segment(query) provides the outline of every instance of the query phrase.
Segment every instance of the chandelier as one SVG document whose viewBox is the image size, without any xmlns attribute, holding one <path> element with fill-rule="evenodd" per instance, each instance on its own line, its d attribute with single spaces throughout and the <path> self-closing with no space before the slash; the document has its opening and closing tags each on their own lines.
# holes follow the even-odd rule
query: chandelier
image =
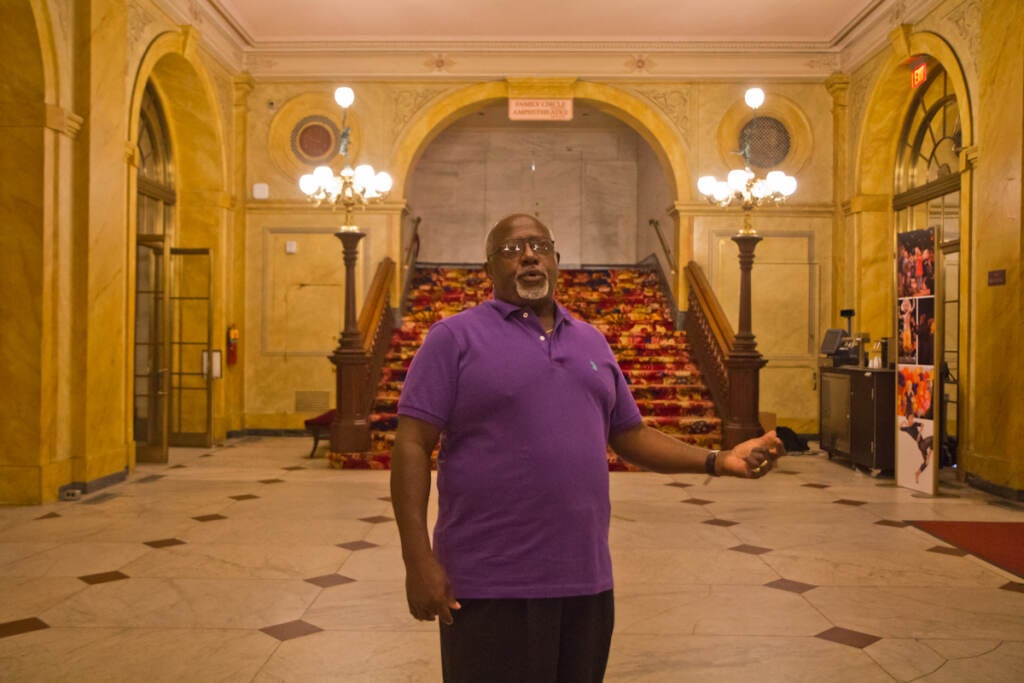
<svg viewBox="0 0 1024 683">
<path fill-rule="evenodd" d="M 302 175 L 299 181 L 300 190 L 317 206 L 327 204 L 333 208 L 342 207 L 345 213 L 344 223 L 339 230 L 349 232 L 358 230 L 352 219 L 353 212 L 370 204 L 379 202 L 386 198 L 392 187 L 393 182 L 391 176 L 383 171 L 378 172 L 369 164 L 358 165 L 353 169 L 348 160 L 348 148 L 351 137 L 351 129 L 347 124 L 347 113 L 355 98 L 352 88 L 342 86 L 336 89 L 334 96 L 336 103 L 344 110 L 338 155 L 345 161 L 342 171 L 337 176 L 329 165 L 317 166 L 312 173 Z"/>
<path fill-rule="evenodd" d="M 768 204 L 780 204 L 796 191 L 797 185 L 795 178 L 777 170 L 768 172 L 763 178 L 757 176 L 750 168 L 750 143 L 745 141 L 742 149 L 737 152 L 744 159 L 744 168 L 731 170 L 724 181 L 710 175 L 700 177 L 697 184 L 698 190 L 711 203 L 724 208 L 737 204 L 744 212 L 744 225 L 740 234 L 757 234 L 750 223 L 750 213 L 753 208 Z M 752 88 L 745 94 L 745 100 L 750 108 L 756 109 L 764 102 L 764 93 L 758 88 Z"/>
</svg>

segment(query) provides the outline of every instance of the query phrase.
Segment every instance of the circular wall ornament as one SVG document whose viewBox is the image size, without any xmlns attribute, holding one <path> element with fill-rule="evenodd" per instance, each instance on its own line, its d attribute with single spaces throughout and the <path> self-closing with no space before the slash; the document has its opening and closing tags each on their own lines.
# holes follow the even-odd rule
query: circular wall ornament
<svg viewBox="0 0 1024 683">
<path fill-rule="evenodd" d="M 790 137 L 789 132 L 784 124 L 776 118 L 765 116 L 756 116 L 746 123 L 740 131 L 739 142 L 740 149 L 744 150 L 750 161 L 751 166 L 762 168 L 773 168 L 782 163 L 788 155 L 790 147 Z"/>
<path fill-rule="evenodd" d="M 292 152 L 304 163 L 317 165 L 329 162 L 337 154 L 339 149 L 340 131 L 333 121 L 322 115 L 312 115 L 304 118 L 297 123 L 292 130 L 291 141 Z"/>
<path fill-rule="evenodd" d="M 272 162 L 283 174 L 296 181 L 302 175 L 310 172 L 318 165 L 330 165 L 336 172 L 341 170 L 342 162 L 338 155 L 343 128 L 342 123 L 345 112 L 336 104 L 331 93 L 316 92 L 300 94 L 290 99 L 281 106 L 270 121 L 267 131 L 267 149 Z M 358 117 L 349 109 L 345 123 L 351 130 L 348 152 L 349 162 L 355 167 L 359 152 L 360 133 Z"/>
<path fill-rule="evenodd" d="M 813 139 L 809 122 L 802 110 L 792 100 L 769 92 L 765 102 L 757 111 L 752 109 L 741 99 L 728 109 L 720 122 L 717 133 L 717 144 L 720 157 L 729 168 L 742 168 L 744 151 L 749 155 L 751 169 L 757 171 L 780 170 L 795 176 L 808 161 L 813 147 Z"/>
</svg>

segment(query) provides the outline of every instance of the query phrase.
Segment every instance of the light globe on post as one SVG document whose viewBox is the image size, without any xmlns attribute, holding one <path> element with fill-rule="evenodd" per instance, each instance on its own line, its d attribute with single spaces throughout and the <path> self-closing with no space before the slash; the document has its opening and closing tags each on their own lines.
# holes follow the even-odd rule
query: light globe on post
<svg viewBox="0 0 1024 683">
<path fill-rule="evenodd" d="M 336 410 L 330 429 L 331 453 L 369 451 L 370 439 L 368 412 L 368 388 L 366 384 L 369 363 L 356 317 L 355 290 L 355 268 L 358 258 L 358 243 L 365 235 L 352 220 L 355 210 L 383 201 L 392 189 L 393 182 L 389 173 L 376 171 L 370 164 L 360 164 L 353 169 L 348 154 L 352 132 L 347 122 L 348 110 L 356 100 L 352 88 L 344 86 L 335 89 L 334 100 L 344 110 L 338 148 L 343 168 L 337 175 L 330 166 L 322 165 L 298 179 L 299 190 L 316 206 L 327 204 L 334 210 L 340 207 L 344 212 L 344 220 L 335 236 L 342 242 L 345 274 L 344 328 L 339 338 L 338 346 L 329 358 L 336 367 Z"/>
<path fill-rule="evenodd" d="M 738 329 L 731 347 L 722 351 L 726 357 L 724 363 L 727 376 L 727 408 L 723 426 L 723 447 L 728 448 L 763 433 L 758 416 L 759 386 L 759 370 L 767 363 L 757 349 L 754 335 L 751 330 L 751 273 L 756 245 L 762 239 L 751 224 L 751 213 L 755 207 L 781 204 L 797 190 L 797 179 L 779 170 L 771 170 L 763 178 L 751 171 L 750 146 L 745 140 L 738 154 L 743 158 L 744 167 L 730 170 L 724 181 L 710 175 L 698 177 L 697 188 L 708 202 L 722 208 L 737 206 L 743 211 L 743 225 L 732 239 L 739 247 L 740 292 Z M 744 101 L 750 108 L 755 110 L 764 103 L 765 95 L 761 88 L 750 88 L 744 95 Z"/>
</svg>

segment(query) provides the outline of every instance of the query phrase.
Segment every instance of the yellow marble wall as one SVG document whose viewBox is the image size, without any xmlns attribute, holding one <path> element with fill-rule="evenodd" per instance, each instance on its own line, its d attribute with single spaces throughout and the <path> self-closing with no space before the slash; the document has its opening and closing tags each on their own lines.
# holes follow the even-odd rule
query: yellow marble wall
<svg viewBox="0 0 1024 683">
<path fill-rule="evenodd" d="M 46 180 L 44 77 L 41 49 L 29 3 L 19 2 L 6 9 L 0 36 L 0 144 L 0 174 L 6 181 L 0 185 L 0 215 L 5 229 L 0 230 L 0 280 L 3 292 L 0 302 L 0 384 L 10 390 L 0 393 L 0 417 L 6 444 L 0 456 L 0 502 L 23 502 L 41 493 L 43 437 L 40 429 L 44 416 L 43 348 L 45 340 L 47 259 L 52 246 L 48 239 L 44 186 Z"/>
<path fill-rule="evenodd" d="M 1024 354 L 1020 353 L 1024 330 L 1024 283 L 1021 276 L 1024 248 L 1021 219 L 1024 158 L 1022 131 L 1024 112 L 1024 6 L 1020 2 L 988 0 L 981 3 L 978 100 L 977 153 L 973 182 L 974 189 L 969 280 L 971 296 L 969 375 L 969 438 L 965 464 L 968 471 L 994 484 L 1024 491 L 1024 456 L 1019 445 L 1024 441 L 1024 410 L 1020 409 L 1019 387 L 1024 380 Z M 990 271 L 1006 270 L 1006 285 L 988 285 Z"/>
</svg>

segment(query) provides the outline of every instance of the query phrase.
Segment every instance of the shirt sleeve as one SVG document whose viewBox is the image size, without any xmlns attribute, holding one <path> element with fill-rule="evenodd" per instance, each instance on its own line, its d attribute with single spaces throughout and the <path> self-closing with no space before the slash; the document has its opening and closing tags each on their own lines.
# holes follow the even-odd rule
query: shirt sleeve
<svg viewBox="0 0 1024 683">
<path fill-rule="evenodd" d="M 635 428 L 642 422 L 642 416 L 628 384 L 610 348 L 609 353 L 612 357 L 615 376 L 615 403 L 609 424 L 609 432 L 613 434 Z"/>
<path fill-rule="evenodd" d="M 437 322 L 429 330 L 422 345 L 415 355 L 408 369 L 398 404 L 398 414 L 423 420 L 442 430 L 447 427 L 455 402 L 458 380 L 460 349 L 454 334 L 446 325 Z"/>
</svg>

